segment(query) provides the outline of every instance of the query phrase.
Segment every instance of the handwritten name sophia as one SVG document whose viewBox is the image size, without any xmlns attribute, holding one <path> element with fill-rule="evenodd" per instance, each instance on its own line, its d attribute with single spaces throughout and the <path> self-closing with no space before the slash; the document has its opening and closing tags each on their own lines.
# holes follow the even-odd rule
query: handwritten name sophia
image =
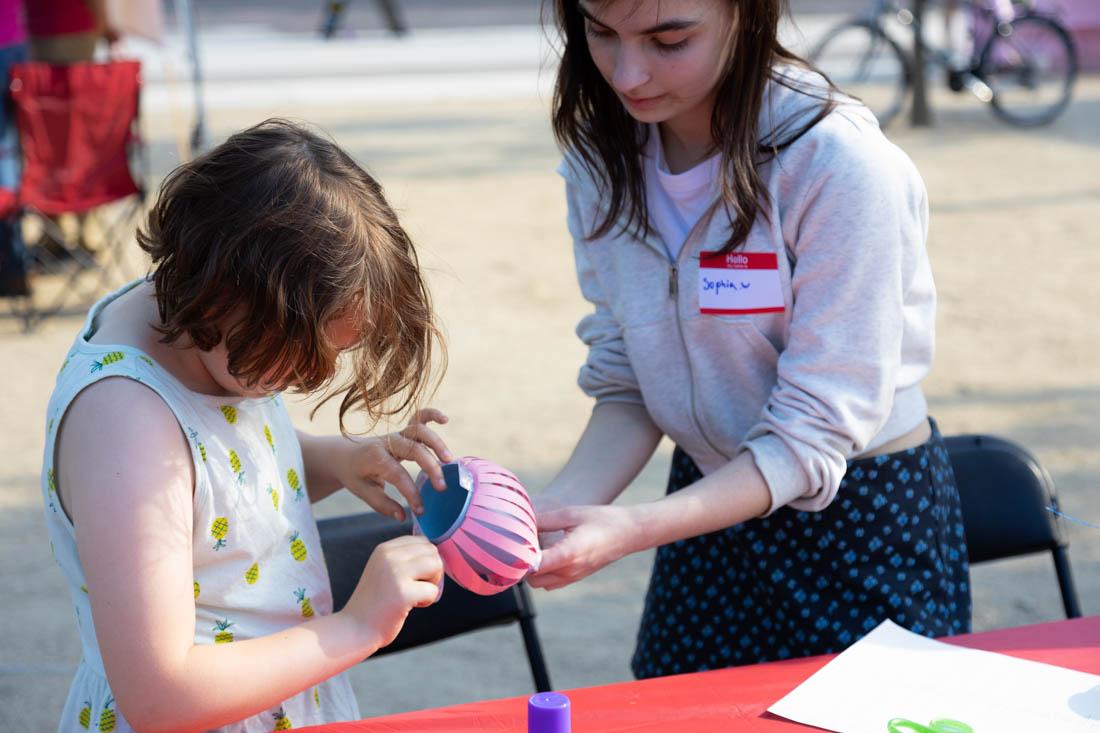
<svg viewBox="0 0 1100 733">
<path fill-rule="evenodd" d="M 702 276 L 702 292 L 712 292 L 719 296 L 723 290 L 728 290 L 735 292 L 750 289 L 752 282 L 736 281 L 721 278 L 719 279 L 712 279 Z"/>
</svg>

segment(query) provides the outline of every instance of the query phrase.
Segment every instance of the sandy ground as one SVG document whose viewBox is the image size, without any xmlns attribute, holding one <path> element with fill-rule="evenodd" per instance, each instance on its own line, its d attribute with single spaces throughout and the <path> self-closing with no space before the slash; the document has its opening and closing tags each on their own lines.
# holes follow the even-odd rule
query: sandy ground
<svg viewBox="0 0 1100 733">
<path fill-rule="evenodd" d="M 1017 440 L 1033 450 L 1053 475 L 1067 512 L 1100 523 L 1100 348 L 1100 291 L 1093 280 L 1100 269 L 1100 78 L 1083 79 L 1074 108 L 1053 127 L 1029 133 L 1002 126 L 972 99 L 937 97 L 937 126 L 927 130 L 894 129 L 890 135 L 913 157 L 925 177 L 933 204 L 930 248 L 940 294 L 937 362 L 925 386 L 944 433 L 989 432 Z M 319 123 L 379 176 L 417 244 L 429 276 L 450 349 L 450 368 L 434 403 L 454 418 L 444 433 L 456 452 L 479 454 L 509 466 L 537 491 L 564 461 L 591 408 L 574 383 L 583 352 L 572 328 L 586 309 L 575 285 L 554 147 L 542 103 L 488 103 L 289 111 Z M 27 336 L 12 318 L 0 314 L 0 352 L 6 378 L 0 409 L 0 572 L 0 732 L 52 730 L 80 651 L 62 579 L 50 556 L 37 492 L 45 409 L 55 372 L 81 320 L 76 315 L 52 319 Z M 555 685 L 564 689 L 625 679 L 650 557 L 634 556 L 567 590 L 536 594 L 539 626 Z M 352 674 L 365 716 L 531 691 L 517 630 L 505 627 L 358 666 Z M 1048 559 L 1041 557 L 1003 562 L 975 569 L 975 626 L 983 629 L 1059 618 L 1061 611 Z M 1070 526 L 1074 569 L 1086 613 L 1100 613 L 1100 531 Z M 160 176 L 175 163 L 175 119 L 147 119 L 154 175 Z M 661 493 L 669 447 L 665 445 L 623 501 L 646 501 Z M 211 113 L 213 139 L 284 109 L 273 105 L 269 111 Z M 310 422 L 306 403 L 292 407 L 303 428 L 322 433 L 335 430 L 331 405 Z M 345 496 L 324 501 L 316 510 L 322 516 L 357 510 L 356 502 Z"/>
</svg>

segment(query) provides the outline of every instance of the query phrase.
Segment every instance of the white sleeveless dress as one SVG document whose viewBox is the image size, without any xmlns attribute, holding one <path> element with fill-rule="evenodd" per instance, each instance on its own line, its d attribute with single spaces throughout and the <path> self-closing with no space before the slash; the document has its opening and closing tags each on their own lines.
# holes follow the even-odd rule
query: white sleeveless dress
<svg viewBox="0 0 1100 733">
<path fill-rule="evenodd" d="M 106 678 L 94 628 L 86 581 L 77 551 L 74 528 L 57 501 L 53 467 L 58 424 L 74 397 L 90 384 L 110 376 L 137 380 L 156 392 L 174 413 L 190 443 L 195 473 L 193 545 L 196 644 L 228 643 L 268 635 L 332 611 L 331 590 L 306 487 L 301 453 L 294 428 L 280 396 L 247 399 L 211 396 L 190 391 L 141 350 L 125 345 L 92 344 L 87 341 L 104 306 L 138 284 L 138 280 L 95 304 L 61 367 L 49 405 L 41 486 L 51 547 L 70 588 L 83 654 L 59 723 L 60 733 L 132 731 L 117 709 Z M 260 733 L 359 718 L 358 706 L 346 675 L 341 674 L 306 690 L 260 714 L 218 729 L 227 733 Z"/>
</svg>

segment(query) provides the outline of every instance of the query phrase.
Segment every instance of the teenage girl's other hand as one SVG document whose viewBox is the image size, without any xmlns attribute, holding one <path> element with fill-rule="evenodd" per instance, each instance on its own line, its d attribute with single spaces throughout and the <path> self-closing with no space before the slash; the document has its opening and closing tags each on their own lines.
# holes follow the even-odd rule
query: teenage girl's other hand
<svg viewBox="0 0 1100 733">
<path fill-rule="evenodd" d="M 342 485 L 362 499 L 375 510 L 401 521 L 406 517 L 403 508 L 385 493 L 385 483 L 393 484 L 415 513 L 420 513 L 423 508 L 415 483 L 400 461 L 413 461 L 425 472 L 436 489 L 443 490 L 446 486 L 440 463 L 454 461 L 455 457 L 440 436 L 429 427 L 429 423 L 445 424 L 449 419 L 441 410 L 426 408 L 419 411 L 403 430 L 382 436 L 348 439 L 334 457 L 333 472 Z"/>
<path fill-rule="evenodd" d="M 536 518 L 541 517 L 547 513 L 565 508 L 566 504 L 555 496 L 546 492 L 531 496 Z M 537 522 L 538 526 L 538 539 L 540 548 L 544 551 L 564 538 L 565 532 L 561 530 L 547 531 L 542 530 L 541 523 Z"/>
<path fill-rule="evenodd" d="M 380 544 L 372 553 L 356 588 L 346 606 L 339 612 L 351 615 L 361 627 L 377 634 L 380 649 L 392 642 L 402 627 L 409 613 L 413 608 L 429 606 L 437 600 L 443 576 L 443 564 L 436 547 L 423 537 L 409 535 Z"/>
<path fill-rule="evenodd" d="M 536 513 L 540 536 L 561 534 L 560 538 L 543 548 L 542 560 L 538 571 L 527 578 L 528 585 L 549 590 L 560 588 L 582 579 L 641 547 L 638 542 L 639 526 L 632 519 L 627 508 L 614 506 L 573 506 Z"/>
</svg>

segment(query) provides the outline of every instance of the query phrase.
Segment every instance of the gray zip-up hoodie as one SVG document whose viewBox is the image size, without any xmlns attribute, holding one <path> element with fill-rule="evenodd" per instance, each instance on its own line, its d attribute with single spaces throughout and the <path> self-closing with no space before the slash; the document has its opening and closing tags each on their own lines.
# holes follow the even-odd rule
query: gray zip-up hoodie
<svg viewBox="0 0 1100 733">
<path fill-rule="evenodd" d="M 910 159 L 882 134 L 872 114 L 850 100 L 835 110 L 760 170 L 770 195 L 769 217 L 758 217 L 741 251 L 776 253 L 784 311 L 746 315 L 711 315 L 699 313 L 699 252 L 720 250 L 729 237 L 728 217 L 722 212 L 697 224 L 674 261 L 656 232 L 641 240 L 616 228 L 604 237 L 588 239 L 606 209 L 605 195 L 574 154 L 567 154 L 559 171 L 567 181 L 568 219 L 582 294 L 596 309 L 580 321 L 576 332 L 590 349 L 577 381 L 598 402 L 618 401 L 643 404 L 657 426 L 688 453 L 706 475 L 745 450 L 750 451 L 772 494 L 771 512 L 784 505 L 818 511 L 833 501 L 849 459 L 908 433 L 928 415 L 920 383 L 930 369 L 934 339 L 935 291 L 926 249 L 928 209 L 925 186 Z M 760 117 L 763 139 L 792 119 L 814 114 L 816 100 L 772 81 Z M 788 67 L 783 73 L 816 85 L 821 77 Z"/>
</svg>

